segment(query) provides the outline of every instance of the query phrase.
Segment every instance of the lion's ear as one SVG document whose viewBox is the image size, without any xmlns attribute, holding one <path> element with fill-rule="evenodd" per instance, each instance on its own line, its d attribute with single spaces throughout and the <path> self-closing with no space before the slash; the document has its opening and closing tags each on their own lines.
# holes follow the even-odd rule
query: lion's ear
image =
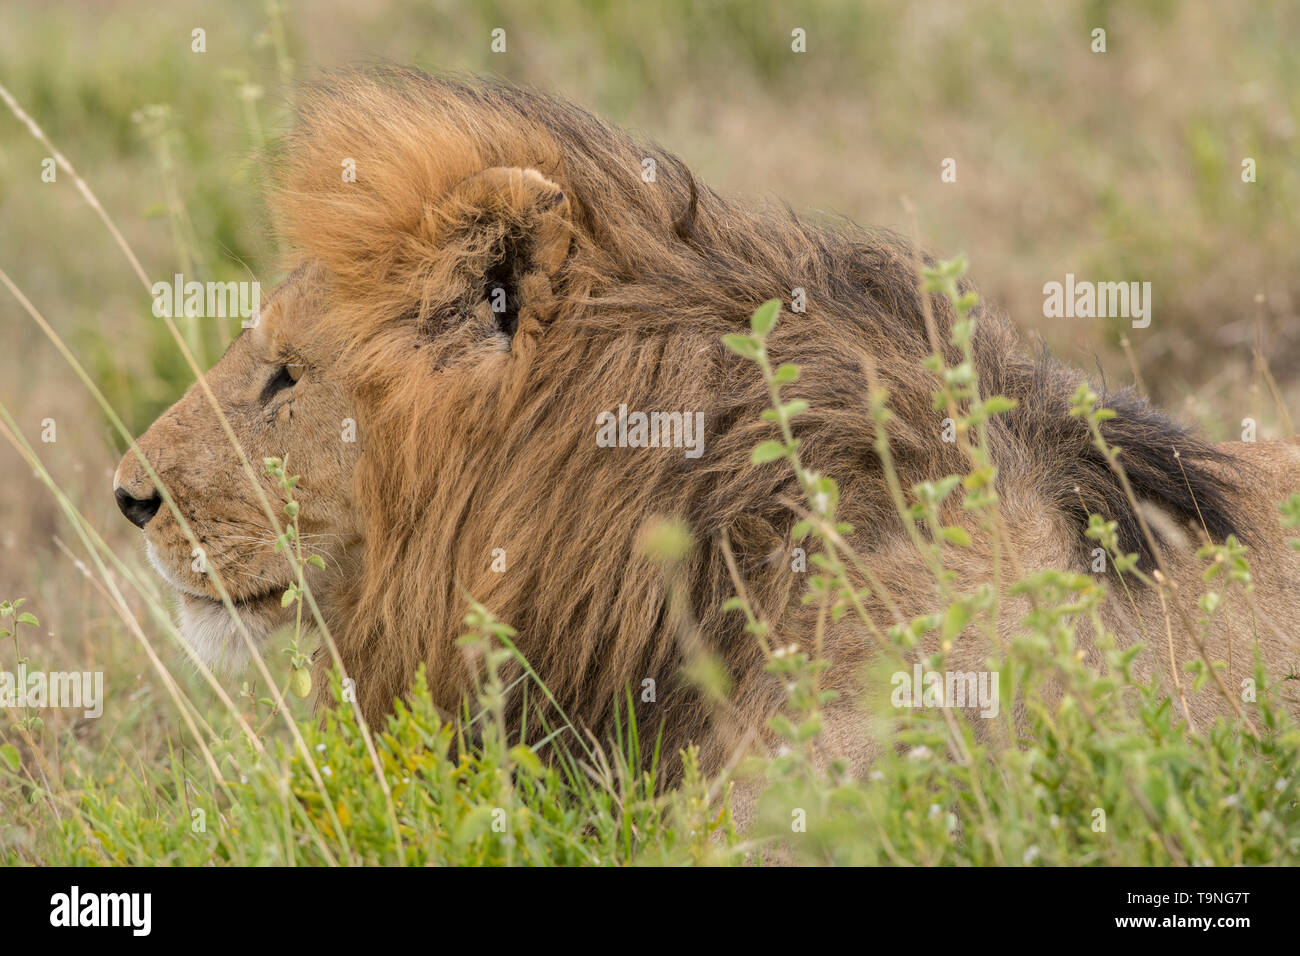
<svg viewBox="0 0 1300 956">
<path fill-rule="evenodd" d="M 477 286 L 495 320 L 506 335 L 514 336 L 517 330 L 533 331 L 550 318 L 556 279 L 568 257 L 574 232 L 569 198 L 559 186 L 535 170 L 516 167 L 492 167 L 467 178 L 451 190 L 437 211 L 443 234 L 450 242 L 452 253 L 462 255 L 462 268 L 469 270 L 468 281 Z"/>
</svg>

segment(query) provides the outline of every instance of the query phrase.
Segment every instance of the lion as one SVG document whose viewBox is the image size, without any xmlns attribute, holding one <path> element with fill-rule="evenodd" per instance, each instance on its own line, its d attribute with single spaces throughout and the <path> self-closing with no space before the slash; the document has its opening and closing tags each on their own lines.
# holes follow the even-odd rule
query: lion
<svg viewBox="0 0 1300 956">
<path fill-rule="evenodd" d="M 680 772 L 680 751 L 694 743 L 705 772 L 719 771 L 747 744 L 776 746 L 766 722 L 786 697 L 742 615 L 726 607 L 739 577 L 774 646 L 809 646 L 818 610 L 803 602 L 809 578 L 790 561 L 799 489 L 788 467 L 752 467 L 750 450 L 773 435 L 767 386 L 750 363 L 721 345 L 766 300 L 802 292 L 804 309 L 781 320 L 768 343 L 773 362 L 797 362 L 804 374 L 784 394 L 810 403 L 795 425 L 805 465 L 837 479 L 853 545 L 891 596 L 865 608 L 883 626 L 936 609 L 938 598 L 898 517 L 876 447 L 867 376 L 889 392 L 888 436 L 903 489 L 968 469 L 961 449 L 941 437 L 925 312 L 946 344 L 955 315 L 948 299 L 918 292 L 918 251 L 890 232 L 811 224 L 790 211 L 733 202 L 698 182 L 684 163 L 555 96 L 494 82 L 384 70 L 330 77 L 301 96 L 298 122 L 274 158 L 271 210 L 293 270 L 213 369 L 139 438 L 113 478 L 119 508 L 143 533 L 151 563 L 179 596 L 179 629 L 200 657 L 242 667 L 246 645 L 220 598 L 219 577 L 255 646 L 291 620 L 280 598 L 293 579 L 261 500 L 282 503 L 273 477 L 257 493 L 226 433 L 226 422 L 250 463 L 275 455 L 297 476 L 301 541 L 324 561 L 306 574 L 364 719 L 381 722 L 423 668 L 435 704 L 453 714 L 474 685 L 475 663 L 457 643 L 471 599 L 518 629 L 515 642 L 570 727 L 607 739 L 632 701 L 646 748 L 659 746 L 666 780 Z M 1069 403 L 1084 375 L 1024 345 L 1009 319 L 980 303 L 972 347 L 982 389 L 1018 403 L 991 422 L 988 440 L 1009 541 L 1028 567 L 1090 570 L 1095 542 L 1085 535 L 1090 512 L 1116 522 L 1120 546 L 1150 572 L 1160 556 L 1177 592 L 1113 586 L 1104 621 L 1126 642 L 1163 634 L 1170 600 L 1195 617 L 1200 543 L 1235 537 L 1249 546 L 1257 589 L 1252 614 L 1230 610 L 1209 637 L 1229 688 L 1251 675 L 1256 647 L 1274 679 L 1292 666 L 1300 617 L 1300 559 L 1285 545 L 1275 505 L 1300 485 L 1300 452 L 1290 443 L 1211 445 L 1129 390 L 1106 395 L 1105 439 L 1120 448 L 1137 509 Z M 853 703 L 873 644 L 849 617 L 825 630 L 828 686 L 842 693 L 827 712 L 826 747 L 862 769 L 879 749 Z M 696 544 L 677 569 L 684 593 L 674 601 L 667 569 L 643 549 L 646 525 L 663 518 L 683 522 Z M 958 588 L 990 580 L 990 535 L 956 504 L 946 519 L 969 530 L 972 546 L 948 549 Z M 722 665 L 731 684 L 724 709 L 683 676 L 689 631 Z M 663 442 L 596 441 L 602 423 L 659 412 Z M 957 640 L 950 666 L 978 671 L 989 650 L 974 633 Z M 1228 710 L 1210 688 L 1184 697 L 1199 720 Z M 315 684 L 324 706 L 331 655 L 319 651 Z M 510 682 L 511 726 L 517 726 L 527 681 Z M 698 420 L 699 454 L 688 454 L 676 434 Z M 1198 653 L 1182 632 L 1170 649 L 1181 665 Z M 1148 673 L 1164 674 L 1163 648 L 1141 655 Z M 1101 661 L 1084 623 L 1080 651 Z M 176 507 L 165 507 L 151 470 Z"/>
</svg>

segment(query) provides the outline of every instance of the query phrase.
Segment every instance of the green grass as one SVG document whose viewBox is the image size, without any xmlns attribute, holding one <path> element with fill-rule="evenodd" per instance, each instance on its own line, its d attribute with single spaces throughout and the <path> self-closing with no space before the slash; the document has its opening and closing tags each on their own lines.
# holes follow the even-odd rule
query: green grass
<svg viewBox="0 0 1300 956">
<path fill-rule="evenodd" d="M 544 765 L 523 743 L 512 747 L 494 713 L 493 669 L 511 654 L 492 639 L 510 633 L 478 607 L 467 624 L 468 637 L 495 658 L 478 698 L 477 744 L 466 745 L 463 729 L 436 713 L 421 682 L 384 728 L 374 729 L 373 752 L 347 704 L 328 712 L 323 723 L 299 720 L 305 748 L 297 752 L 282 734 L 260 734 L 256 749 L 220 714 L 210 714 L 216 774 L 181 739 L 146 761 L 123 753 L 101 754 L 71 733 L 56 737 L 8 725 L 0 762 L 0 843 L 6 864 L 241 865 L 501 865 L 738 864 L 776 858 L 808 863 L 949 865 L 1024 864 L 1054 865 L 1289 864 L 1300 863 L 1300 820 L 1294 771 L 1300 754 L 1300 728 L 1261 693 L 1253 730 L 1224 720 L 1191 735 L 1175 718 L 1170 698 L 1132 678 L 1135 651 L 1109 650 L 1102 674 L 1080 664 L 1073 651 L 1071 620 L 1094 609 L 1102 591 L 1092 578 L 1048 571 L 1025 581 L 1045 603 L 1005 654 L 989 662 L 1016 690 L 1004 694 L 1003 713 L 1023 699 L 1028 718 L 999 744 L 981 743 L 964 717 L 949 724 L 934 711 L 877 709 L 901 749 L 884 754 L 865 781 L 813 768 L 817 703 L 805 692 L 817 669 L 803 653 L 776 661 L 796 686 L 788 714 L 774 723 L 790 740 L 788 753 L 746 764 L 742 772 L 765 781 L 755 826 L 737 835 L 717 784 L 700 778 L 689 755 L 682 785 L 657 793 L 650 768 L 636 768 L 625 749 L 582 748 L 577 736 L 561 735 L 558 757 Z M 1061 681 L 1066 693 L 1052 706 L 1042 693 L 1048 681 Z"/>
</svg>

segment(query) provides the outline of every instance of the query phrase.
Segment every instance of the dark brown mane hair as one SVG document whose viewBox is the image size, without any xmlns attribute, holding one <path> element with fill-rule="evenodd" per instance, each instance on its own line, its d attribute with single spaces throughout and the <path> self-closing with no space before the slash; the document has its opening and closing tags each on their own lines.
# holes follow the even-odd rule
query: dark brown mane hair
<svg viewBox="0 0 1300 956">
<path fill-rule="evenodd" d="M 867 557 L 903 536 L 875 451 L 865 369 L 869 364 L 890 395 L 889 435 L 904 487 L 968 469 L 959 448 L 940 439 L 942 417 L 931 405 L 937 380 L 920 365 L 929 351 L 913 250 L 898 236 L 859 228 L 814 226 L 788 211 L 739 205 L 697 182 L 682 162 L 554 96 L 492 82 L 389 70 L 329 77 L 302 96 L 299 123 L 276 158 L 275 222 L 298 261 L 322 265 L 334 307 L 324 324 L 356 395 L 364 447 L 355 493 L 367 525 L 363 571 L 332 627 L 368 719 L 381 719 L 424 662 L 436 702 L 453 711 L 470 682 L 457 642 L 469 593 L 519 631 L 518 644 L 570 719 L 606 734 L 629 687 L 656 680 L 657 703 L 640 715 L 649 742 L 660 728 L 670 775 L 678 747 L 707 738 L 714 714 L 682 679 L 684 612 L 733 677 L 736 710 L 763 715 L 782 697 L 740 615 L 721 610 L 734 591 L 718 542 L 726 531 L 753 602 L 775 627 L 797 612 L 804 576 L 790 569 L 796 483 L 786 467 L 751 467 L 750 450 L 775 432 L 760 416 L 770 400 L 755 367 L 722 347 L 722 335 L 743 330 L 758 304 L 803 288 L 808 311 L 784 316 L 769 344 L 774 361 L 799 363 L 803 377 L 785 392 L 812 405 L 796 422 L 806 464 L 837 479 L 856 545 Z M 1095 544 L 1083 535 L 1089 510 L 1117 521 L 1122 548 L 1152 560 L 1135 515 L 1083 423 L 1069 414 L 1070 397 L 1083 376 L 1023 347 L 1009 322 L 981 305 L 974 347 L 982 391 L 1014 397 L 1019 406 L 994 421 L 991 439 L 1003 499 L 1030 499 L 1058 512 L 1076 540 L 1062 543 L 1083 560 Z M 1220 538 L 1239 528 L 1213 463 L 1223 456 L 1129 391 L 1106 396 L 1118 417 L 1105 425 L 1137 494 Z M 508 208 L 487 214 L 452 194 L 459 183 L 492 167 L 535 169 L 562 192 L 568 213 L 562 263 L 540 271 L 530 221 Z M 676 449 L 597 448 L 595 416 L 620 406 L 646 411 L 704 412 L 706 450 L 695 460 Z M 662 569 L 643 556 L 637 541 L 647 520 L 663 516 L 685 520 L 697 542 L 682 571 L 690 601 L 669 602 Z M 484 308 L 488 292 L 505 286 L 511 304 L 502 318 Z M 944 298 L 929 303 L 945 344 L 953 316 Z M 706 745 L 703 763 L 716 767 L 726 746 Z M 507 571 L 490 569 L 495 548 L 505 550 Z M 355 160 L 356 182 L 339 176 L 345 159 Z M 656 160 L 655 181 L 641 179 L 645 158 Z"/>
</svg>

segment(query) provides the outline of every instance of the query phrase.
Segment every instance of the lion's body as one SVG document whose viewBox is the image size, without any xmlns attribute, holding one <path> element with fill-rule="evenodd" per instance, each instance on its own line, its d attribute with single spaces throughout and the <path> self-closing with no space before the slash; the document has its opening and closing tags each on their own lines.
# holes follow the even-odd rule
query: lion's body
<svg viewBox="0 0 1300 956">
<path fill-rule="evenodd" d="M 424 665 L 437 704 L 454 711 L 471 681 L 458 639 L 469 594 L 519 630 L 517 644 L 574 724 L 607 736 L 628 691 L 656 681 L 655 701 L 636 704 L 644 739 L 661 727 L 669 776 L 679 747 L 699 742 L 705 769 L 719 768 L 738 741 L 734 719 L 725 728 L 681 675 L 686 616 L 733 677 L 732 714 L 758 728 L 784 697 L 740 615 L 722 608 L 735 589 L 721 548 L 726 535 L 749 594 L 780 642 L 807 642 L 814 612 L 801 603 L 808 576 L 791 567 L 794 479 L 785 467 L 751 467 L 750 449 L 774 434 L 760 416 L 770 398 L 754 367 L 721 347 L 722 335 L 743 330 L 756 305 L 802 288 L 807 312 L 784 317 L 770 343 L 773 360 L 798 362 L 804 375 L 786 394 L 812 406 L 797 422 L 804 462 L 840 482 L 842 518 L 856 527 L 853 541 L 907 615 L 932 610 L 937 599 L 895 512 L 876 451 L 867 376 L 890 391 L 890 442 L 904 488 L 969 467 L 931 406 L 936 381 L 920 364 L 930 350 L 912 250 L 894 236 L 809 226 L 785 211 L 750 211 L 697 184 L 681 163 L 559 100 L 514 89 L 395 74 L 339 80 L 310 97 L 282 158 L 275 218 L 322 304 L 308 315 L 272 308 L 255 341 L 289 338 L 335 409 L 340 388 L 357 423 L 360 453 L 315 452 L 353 469 L 333 551 L 322 609 L 366 718 L 379 721 Z M 1092 510 L 1118 522 L 1123 548 L 1153 558 L 1117 480 L 1068 406 L 1080 374 L 1024 352 L 1008 322 L 981 309 L 974 353 L 983 391 L 1016 398 L 1018 407 L 995 421 L 990 439 L 1010 542 L 1027 567 L 1087 567 L 1086 514 Z M 1265 659 L 1277 670 L 1295 653 L 1299 568 L 1282 543 L 1274 503 L 1296 486 L 1299 469 L 1289 446 L 1213 449 L 1129 393 L 1106 396 L 1120 416 L 1106 424 L 1138 496 L 1167 517 L 1163 548 L 1194 615 L 1194 542 L 1235 532 L 1261 554 L 1260 598 L 1273 622 L 1258 633 Z M 705 447 L 697 458 L 678 448 L 602 447 L 596 442 L 598 416 L 620 409 L 703 414 Z M 832 723 L 833 746 L 863 762 L 871 756 L 850 705 L 871 639 L 845 623 L 828 633 L 831 681 L 846 692 Z M 690 600 L 670 602 L 663 572 L 637 545 L 644 523 L 660 516 L 686 521 L 698 543 L 682 570 Z M 972 524 L 973 548 L 952 550 L 960 587 L 989 581 L 992 558 L 987 534 Z M 1134 598 L 1148 637 L 1165 639 L 1158 594 Z M 1253 644 L 1250 627 L 1235 621 L 1232 681 L 1244 674 Z M 1108 618 L 1128 640 L 1143 637 L 1133 609 L 1112 598 Z M 289 466 L 304 475 L 303 513 L 310 513 L 314 463 L 310 449 Z M 147 453 L 176 439 L 165 416 L 141 443 Z M 930 302 L 940 341 L 947 343 L 952 311 L 937 296 Z M 203 416 L 202 395 L 184 399 L 180 421 Z M 246 438 L 254 453 L 281 454 L 260 433 Z M 1224 707 L 1203 694 L 1191 705 L 1195 715 Z M 487 305 L 498 286 L 509 304 L 502 314 Z M 355 182 L 339 176 L 343 160 L 355 159 Z M 869 609 L 887 626 L 893 613 L 879 603 Z M 654 181 L 643 179 L 644 159 L 656 159 Z M 969 644 L 970 662 L 982 661 L 988 649 Z"/>
<path fill-rule="evenodd" d="M 1204 637 L 1206 656 L 1217 664 L 1220 679 L 1248 718 L 1260 688 L 1247 695 L 1242 681 L 1254 681 L 1257 659 L 1263 662 L 1273 691 L 1300 667 L 1300 554 L 1287 545 L 1276 505 L 1300 487 L 1300 444 L 1292 442 L 1227 443 L 1215 447 L 1232 456 L 1232 464 L 1216 466 L 1251 476 L 1250 490 L 1232 496 L 1242 526 L 1251 529 L 1252 545 L 1248 552 L 1254 592 L 1249 599 L 1236 587 Z M 1174 586 L 1164 596 L 1131 580 L 1121 584 L 1112 571 L 1106 577 L 1111 596 L 1101 609 L 1101 622 L 1122 647 L 1140 641 L 1146 647 L 1131 664 L 1137 680 L 1156 679 L 1173 699 L 1180 717 L 1184 701 L 1193 727 L 1205 730 L 1217 716 L 1233 716 L 1233 708 L 1213 681 L 1197 692 L 1185 665 L 1203 657 L 1194 639 L 1204 615 L 1197 602 L 1207 589 L 1203 576 L 1209 564 L 1194 555 L 1203 538 L 1194 526 L 1180 527 L 1144 502 L 1148 521 L 1165 522 L 1160 554 Z M 1038 510 L 1036 501 L 1009 490 L 1004 504 L 1011 547 L 1019 552 L 1025 571 L 1065 567 L 1088 573 L 1091 564 L 1072 553 L 1075 528 L 1048 509 Z M 905 617 L 941 610 L 926 572 L 917 572 L 916 550 L 902 541 L 872 555 L 872 571 L 888 585 Z M 845 757 L 860 773 L 887 743 L 872 734 L 854 708 L 844 708 L 828 718 L 827 755 Z M 828 655 L 832 663 L 827 684 L 849 699 L 860 692 L 861 674 L 872 658 L 871 646 L 850 626 L 827 636 Z M 958 573 L 952 587 L 959 593 L 970 593 L 989 580 L 990 556 L 980 551 L 978 529 L 967 525 L 976 540 L 975 549 L 945 548 L 945 567 Z M 956 642 L 944 663 L 950 672 L 981 672 L 990 656 L 989 642 L 970 632 Z M 1083 617 L 1075 625 L 1077 648 L 1099 670 L 1106 665 L 1091 623 Z M 1004 598 L 1001 633 L 1010 640 L 1030 608 L 1023 598 Z M 997 721 L 971 720 L 975 732 L 991 728 Z M 928 639 L 921 644 L 925 654 L 937 652 L 937 639 Z M 883 608 L 874 607 L 877 620 L 891 620 Z M 1283 689 L 1282 698 L 1294 708 L 1295 695 Z"/>
</svg>

